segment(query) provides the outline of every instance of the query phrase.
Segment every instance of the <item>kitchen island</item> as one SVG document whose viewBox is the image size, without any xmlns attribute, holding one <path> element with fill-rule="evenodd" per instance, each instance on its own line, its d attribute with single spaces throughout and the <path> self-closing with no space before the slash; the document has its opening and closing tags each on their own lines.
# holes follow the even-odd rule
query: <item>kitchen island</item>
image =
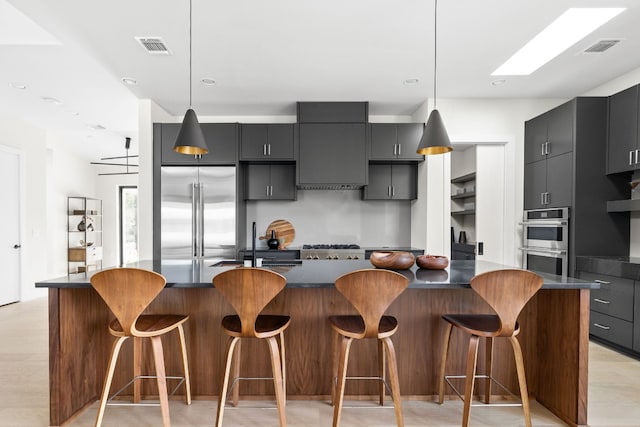
<svg viewBox="0 0 640 427">
<path fill-rule="evenodd" d="M 519 320 L 522 326 L 521 340 L 530 395 L 569 425 L 587 425 L 587 399 L 589 291 L 598 284 L 557 276 L 546 276 L 542 290 L 527 304 Z M 111 316 L 107 307 L 91 288 L 88 277 L 71 276 L 36 283 L 37 287 L 49 288 L 50 404 L 50 423 L 54 426 L 61 425 L 77 412 L 98 399 L 112 341 L 106 327 Z M 440 349 L 445 326 L 440 318 L 443 313 L 463 312 L 486 312 L 491 309 L 469 288 L 469 280 L 478 273 L 507 267 L 480 261 L 452 261 L 446 270 L 424 270 L 415 268 L 399 272 L 410 278 L 409 288 L 389 308 L 388 313 L 397 317 L 400 327 L 393 340 L 397 350 L 401 392 L 405 399 L 432 399 L 437 393 Z M 304 260 L 300 265 L 267 267 L 287 277 L 287 288 L 266 308 L 265 312 L 287 314 L 293 319 L 286 334 L 288 399 L 328 399 L 331 392 L 330 372 L 332 333 L 326 318 L 330 315 L 355 312 L 332 284 L 342 274 L 359 269 L 372 267 L 368 261 Z M 167 277 L 167 287 L 150 306 L 149 311 L 190 314 L 190 319 L 185 326 L 192 379 L 192 394 L 198 398 L 216 399 L 219 390 L 226 338 L 220 328 L 221 318 L 234 311 L 215 290 L 211 281 L 214 276 L 234 266 L 212 267 L 210 263 L 191 261 L 144 261 L 131 265 L 156 271 Z M 266 349 L 257 341 L 243 344 L 242 375 L 255 377 L 269 376 L 270 366 Z M 352 349 L 351 375 L 369 375 L 376 371 L 376 361 L 370 357 L 376 343 L 358 342 Z M 498 344 L 494 365 L 495 375 L 512 390 L 517 391 L 515 367 L 506 345 Z M 460 334 L 452 336 L 449 371 L 464 372 L 466 339 Z M 164 339 L 167 373 L 181 372 L 177 339 Z M 274 393 L 270 381 L 242 382 L 240 391 L 243 396 L 269 396 Z M 347 386 L 346 394 L 356 398 L 377 394 L 376 382 L 352 381 Z M 133 370 L 131 355 L 122 357 L 113 385 L 114 391 L 129 380 Z M 153 396 L 156 392 L 153 383 L 143 387 L 143 394 Z M 152 372 L 152 361 L 146 356 L 143 371 Z M 478 364 L 480 370 L 485 364 L 480 351 Z"/>
</svg>

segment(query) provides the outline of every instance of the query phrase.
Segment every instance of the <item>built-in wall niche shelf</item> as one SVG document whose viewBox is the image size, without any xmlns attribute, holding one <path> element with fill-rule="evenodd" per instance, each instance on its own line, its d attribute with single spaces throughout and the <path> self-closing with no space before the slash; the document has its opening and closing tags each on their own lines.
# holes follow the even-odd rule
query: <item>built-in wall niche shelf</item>
<svg viewBox="0 0 640 427">
<path fill-rule="evenodd" d="M 477 196 L 475 191 L 466 191 L 468 192 L 464 192 L 451 195 L 451 198 L 452 200 L 469 198 Z"/>
<path fill-rule="evenodd" d="M 451 183 L 453 184 L 464 183 L 469 182 L 475 180 L 476 176 L 476 172 L 473 172 L 462 176 L 451 179 Z"/>
<path fill-rule="evenodd" d="M 607 201 L 607 212 L 621 212 L 640 211 L 640 199 L 627 199 L 625 200 L 621 200 Z"/>
<path fill-rule="evenodd" d="M 452 211 L 451 214 L 453 216 L 458 216 L 475 215 L 475 209 L 466 209 L 468 210 L 456 211 Z"/>
</svg>

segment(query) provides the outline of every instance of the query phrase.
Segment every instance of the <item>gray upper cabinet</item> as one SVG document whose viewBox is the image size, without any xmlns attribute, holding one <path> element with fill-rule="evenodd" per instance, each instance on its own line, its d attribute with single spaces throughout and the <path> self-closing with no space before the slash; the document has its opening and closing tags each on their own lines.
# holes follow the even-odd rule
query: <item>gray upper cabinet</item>
<svg viewBox="0 0 640 427">
<path fill-rule="evenodd" d="M 574 107 L 572 102 L 568 102 L 557 107 L 535 118 L 525 122 L 525 163 L 529 163 L 564 154 L 573 151 L 573 121 Z"/>
<path fill-rule="evenodd" d="M 424 160 L 424 156 L 416 153 L 417 148 L 423 133 L 424 125 L 420 123 L 373 123 L 370 125 L 371 143 L 371 150 L 369 159 L 373 161 L 394 161 L 399 160 L 420 161 Z"/>
<path fill-rule="evenodd" d="M 366 133 L 366 123 L 325 123 L 321 124 L 301 123 L 299 127 L 298 174 L 298 186 L 309 188 L 356 188 L 367 184 Z"/>
<path fill-rule="evenodd" d="M 277 161 L 288 160 L 292 161 L 295 159 L 294 146 L 294 124 L 242 124 L 240 131 L 240 160 L 247 161 Z"/>
<path fill-rule="evenodd" d="M 638 142 L 638 119 L 640 111 L 639 102 L 639 86 L 634 86 L 609 97 L 609 124 L 607 158 L 607 173 L 615 173 L 632 171 L 640 167 L 640 145 Z"/>
<path fill-rule="evenodd" d="M 201 123 L 200 125 L 208 147 L 209 152 L 201 157 L 199 163 L 201 165 L 234 165 L 237 161 L 237 132 L 238 125 L 234 123 Z M 159 126 L 161 134 L 160 138 L 161 142 L 161 163 L 164 165 L 193 165 L 197 163 L 195 156 L 183 155 L 172 150 L 181 124 L 177 123 L 164 123 Z"/>
<path fill-rule="evenodd" d="M 369 164 L 369 183 L 363 190 L 362 198 L 365 200 L 415 200 L 417 197 L 417 164 Z"/>
<path fill-rule="evenodd" d="M 245 182 L 245 200 L 296 200 L 295 173 L 295 164 L 247 164 L 245 170 L 246 177 Z"/>
<path fill-rule="evenodd" d="M 524 169 L 525 177 L 524 195 L 525 209 L 532 209 L 562 207 L 572 206 L 573 173 L 572 172 L 572 153 L 566 153 L 562 155 L 553 157 L 546 160 L 526 164 Z"/>
</svg>

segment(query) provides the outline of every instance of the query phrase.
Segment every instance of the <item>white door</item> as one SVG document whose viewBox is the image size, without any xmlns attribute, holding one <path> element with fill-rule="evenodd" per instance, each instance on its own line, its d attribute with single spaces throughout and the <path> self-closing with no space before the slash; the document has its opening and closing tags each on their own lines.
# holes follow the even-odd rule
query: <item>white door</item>
<svg viewBox="0 0 640 427">
<path fill-rule="evenodd" d="M 6 151 L 0 147 L 0 182 L 5 183 L 0 186 L 0 216 L 0 269 L 4 278 L 0 282 L 0 305 L 18 301 L 20 297 L 20 252 L 20 171 L 20 158 L 18 154 Z"/>
</svg>

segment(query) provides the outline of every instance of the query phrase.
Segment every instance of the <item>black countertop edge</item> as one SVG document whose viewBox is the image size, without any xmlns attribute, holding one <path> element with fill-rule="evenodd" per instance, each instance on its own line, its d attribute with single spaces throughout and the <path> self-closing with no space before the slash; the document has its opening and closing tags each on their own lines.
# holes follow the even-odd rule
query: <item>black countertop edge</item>
<svg viewBox="0 0 640 427">
<path fill-rule="evenodd" d="M 409 289 L 446 289 L 469 288 L 470 279 L 475 275 L 483 272 L 507 268 L 517 268 L 499 264 L 476 260 L 452 260 L 446 270 L 429 270 L 419 269 L 414 265 L 410 270 L 397 270 L 410 280 Z M 338 277 L 349 272 L 361 269 L 374 268 L 368 260 L 304 260 L 300 266 L 286 267 L 268 267 L 286 277 L 288 288 L 331 288 Z M 167 280 L 166 288 L 213 288 L 212 280 L 217 274 L 235 267 L 210 267 L 215 261 L 191 260 L 172 261 L 140 261 L 126 266 L 152 270 L 164 275 Z M 40 281 L 35 283 L 36 288 L 90 288 L 90 276 L 96 272 L 86 274 L 76 274 L 55 279 Z M 600 284 L 588 281 L 539 273 L 545 278 L 543 289 L 598 289 Z"/>
<path fill-rule="evenodd" d="M 626 278 L 634 280 L 640 280 L 640 258 L 634 257 L 618 257 L 596 256 L 578 256 L 576 259 L 576 267 L 577 271 Z"/>
</svg>

